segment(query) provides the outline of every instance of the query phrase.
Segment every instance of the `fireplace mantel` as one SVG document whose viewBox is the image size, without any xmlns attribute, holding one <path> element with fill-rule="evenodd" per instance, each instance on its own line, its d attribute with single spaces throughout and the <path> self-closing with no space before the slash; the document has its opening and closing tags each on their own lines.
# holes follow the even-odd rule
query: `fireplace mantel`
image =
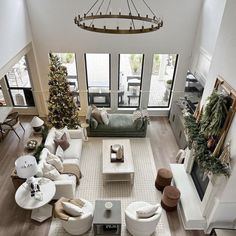
<svg viewBox="0 0 236 236">
<path fill-rule="evenodd" d="M 185 229 L 190 230 L 203 230 L 207 233 L 209 233 L 214 220 L 214 213 L 213 213 L 215 206 L 216 206 L 223 189 L 222 189 L 226 184 L 227 179 L 223 176 L 208 176 L 210 180 L 203 198 L 201 201 L 190 173 L 193 165 L 194 160 L 192 157 L 191 152 L 188 149 L 184 164 L 170 164 L 171 170 L 172 170 L 174 183 L 181 193 L 180 203 L 178 209 L 180 215 Z"/>
</svg>

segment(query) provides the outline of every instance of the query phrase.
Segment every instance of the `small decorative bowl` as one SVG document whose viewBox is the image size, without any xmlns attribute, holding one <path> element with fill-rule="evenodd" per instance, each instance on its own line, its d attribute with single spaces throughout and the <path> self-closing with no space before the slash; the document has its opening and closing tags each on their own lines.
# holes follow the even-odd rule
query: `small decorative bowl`
<svg viewBox="0 0 236 236">
<path fill-rule="evenodd" d="M 36 148 L 37 144 L 37 141 L 35 140 L 31 140 L 27 142 L 26 147 L 28 150 L 32 150 Z"/>
<path fill-rule="evenodd" d="M 105 205 L 106 210 L 111 210 L 112 206 L 113 206 L 112 202 L 106 202 Z"/>
<path fill-rule="evenodd" d="M 112 150 L 115 152 L 119 151 L 117 150 L 122 146 L 119 144 L 116 144 L 112 145 Z"/>
</svg>

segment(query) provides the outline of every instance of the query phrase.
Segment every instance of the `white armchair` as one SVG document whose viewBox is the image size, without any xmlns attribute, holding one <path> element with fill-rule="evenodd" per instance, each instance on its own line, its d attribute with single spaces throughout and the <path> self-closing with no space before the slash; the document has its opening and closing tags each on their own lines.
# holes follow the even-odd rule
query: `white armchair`
<svg viewBox="0 0 236 236">
<path fill-rule="evenodd" d="M 141 208 L 142 208 L 147 206 L 151 204 L 141 201 L 131 203 L 126 209 L 125 212 L 125 217 L 126 227 L 130 234 L 134 236 L 150 236 L 156 229 L 156 227 L 161 217 L 162 209 L 163 208 L 159 207 L 154 215 L 148 218 L 139 218 L 137 215 L 136 211 Z"/>
<path fill-rule="evenodd" d="M 80 216 L 76 217 L 72 217 L 66 214 L 67 213 L 63 211 L 63 215 L 66 215 L 68 218 L 68 220 L 60 219 L 61 221 L 61 223 L 66 232 L 67 232 L 72 235 L 81 235 L 85 233 L 90 229 L 92 225 L 93 215 L 94 209 L 92 204 L 88 201 L 84 199 L 80 199 L 85 203 L 84 206 L 81 208 L 83 212 L 84 213 Z M 61 213 L 60 213 L 62 205 L 60 204 L 65 200 L 62 200 L 65 198 L 61 198 L 63 199 L 60 199 L 55 203 L 55 207 L 54 209 L 55 211 L 59 211 L 59 214 L 57 214 L 57 217 L 61 215 Z"/>
</svg>

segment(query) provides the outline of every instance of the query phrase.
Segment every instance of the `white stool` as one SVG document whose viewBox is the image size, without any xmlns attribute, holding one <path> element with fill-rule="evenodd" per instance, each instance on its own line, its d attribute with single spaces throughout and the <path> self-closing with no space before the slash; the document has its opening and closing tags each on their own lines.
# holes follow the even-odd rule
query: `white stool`
<svg viewBox="0 0 236 236">
<path fill-rule="evenodd" d="M 148 203 L 140 201 L 139 201 L 131 203 L 126 209 L 125 212 L 125 217 L 126 227 L 129 232 L 134 236 L 150 236 L 156 229 L 156 227 L 160 219 L 162 211 L 162 207 L 159 207 L 156 213 L 152 217 L 146 218 L 138 218 L 136 212 L 136 210 L 149 205 Z"/>
</svg>

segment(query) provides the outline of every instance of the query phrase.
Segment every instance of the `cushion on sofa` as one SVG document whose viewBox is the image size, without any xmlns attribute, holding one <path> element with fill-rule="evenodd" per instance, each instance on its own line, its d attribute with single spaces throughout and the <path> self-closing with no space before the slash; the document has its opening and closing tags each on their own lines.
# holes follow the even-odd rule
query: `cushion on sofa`
<svg viewBox="0 0 236 236">
<path fill-rule="evenodd" d="M 65 132 L 66 136 L 66 137 L 68 141 L 69 142 L 71 138 L 70 139 L 70 135 L 67 127 L 66 126 L 62 129 L 55 129 L 55 138 L 57 139 L 61 139 L 61 138 Z"/>
<path fill-rule="evenodd" d="M 53 181 L 56 180 L 60 179 L 60 174 L 56 168 L 52 165 L 45 162 L 44 161 L 42 170 L 43 174 L 43 177 L 53 180 Z"/>
<path fill-rule="evenodd" d="M 133 122 L 134 126 L 138 129 L 141 129 L 143 125 L 143 119 L 141 110 L 137 109 L 139 110 L 135 110 L 132 115 Z"/>
<path fill-rule="evenodd" d="M 90 126 L 94 129 L 96 129 L 98 125 L 98 124 L 97 120 L 92 117 L 91 116 L 90 122 Z"/>
<path fill-rule="evenodd" d="M 109 119 L 107 111 L 104 109 L 102 109 L 101 114 L 100 112 L 102 120 L 105 125 L 108 125 L 109 123 Z"/>
<path fill-rule="evenodd" d="M 82 139 L 72 139 L 70 140 L 70 144 L 69 148 L 64 151 L 64 159 L 73 159 L 77 158 L 79 160 L 81 156 L 82 148 Z"/>
<path fill-rule="evenodd" d="M 55 138 L 54 141 L 56 145 L 56 147 L 58 146 L 62 146 L 61 147 L 64 151 L 69 148 L 70 144 L 68 141 L 66 133 L 64 133 L 61 137 L 60 139 Z"/>
<path fill-rule="evenodd" d="M 47 163 L 48 163 L 54 166 L 59 172 L 63 172 L 63 166 L 62 162 L 60 158 L 53 154 L 48 151 L 46 159 Z"/>
<path fill-rule="evenodd" d="M 57 130 L 53 127 L 54 128 L 51 128 L 48 134 L 44 144 L 45 148 L 47 148 L 51 153 L 55 153 L 56 149 L 56 145 L 54 141 L 55 137 L 55 130 Z"/>
<path fill-rule="evenodd" d="M 111 114 L 109 118 L 110 121 L 109 122 L 108 126 L 111 128 L 116 128 L 114 129 L 119 128 L 117 129 L 122 128 L 129 128 L 133 126 L 133 124 L 132 115 L 128 114 L 127 115 L 119 114 Z"/>
<path fill-rule="evenodd" d="M 93 117 L 95 120 L 96 118 L 96 120 L 99 124 L 103 124 L 102 118 L 101 115 L 101 111 L 97 108 L 96 108 L 92 110 L 91 117 Z"/>
<path fill-rule="evenodd" d="M 64 150 L 60 147 L 62 146 L 58 146 L 56 150 L 56 151 L 55 155 L 60 158 L 61 161 L 65 160 L 64 159 Z"/>
</svg>

